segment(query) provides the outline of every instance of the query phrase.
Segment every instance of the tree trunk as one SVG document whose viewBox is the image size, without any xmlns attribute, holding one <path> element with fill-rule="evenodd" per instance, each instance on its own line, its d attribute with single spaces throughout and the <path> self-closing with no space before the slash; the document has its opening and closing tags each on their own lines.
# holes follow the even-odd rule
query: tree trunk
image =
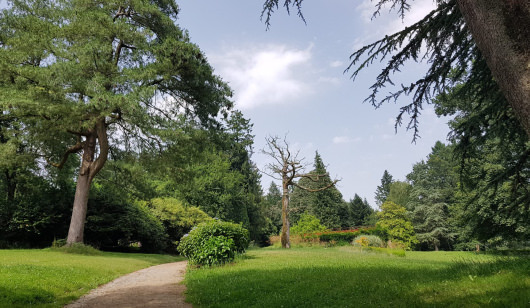
<svg viewBox="0 0 530 308">
<path fill-rule="evenodd" d="M 290 248 L 290 228 L 288 215 L 289 205 L 289 198 L 288 183 L 284 182 L 282 185 L 283 190 L 282 199 L 282 229 L 281 240 L 282 248 Z"/>
<path fill-rule="evenodd" d="M 71 220 L 67 240 L 67 244 L 78 243 L 83 243 L 84 229 L 86 217 L 88 200 L 91 181 L 88 174 L 79 174 L 77 181 L 76 189 Z"/>
<path fill-rule="evenodd" d="M 439 251 L 439 246 L 437 242 L 435 241 L 434 243 L 435 251 Z"/>
<path fill-rule="evenodd" d="M 107 159 L 108 151 L 108 137 L 106 133 L 106 125 L 104 119 L 99 119 L 96 123 L 95 127 L 87 132 L 83 150 L 82 161 L 77 182 L 72 215 L 66 244 L 70 245 L 74 243 L 82 243 L 84 239 L 84 229 L 87 211 L 88 200 L 91 183 L 96 174 L 101 170 Z M 99 142 L 99 153 L 98 158 L 94 160 L 96 152 L 96 143 Z"/>
<path fill-rule="evenodd" d="M 519 121 L 530 138 L 530 2 L 526 0 L 457 0 L 461 12 L 477 46 L 486 60 L 487 64 L 500 88 L 513 109 Z"/>
</svg>

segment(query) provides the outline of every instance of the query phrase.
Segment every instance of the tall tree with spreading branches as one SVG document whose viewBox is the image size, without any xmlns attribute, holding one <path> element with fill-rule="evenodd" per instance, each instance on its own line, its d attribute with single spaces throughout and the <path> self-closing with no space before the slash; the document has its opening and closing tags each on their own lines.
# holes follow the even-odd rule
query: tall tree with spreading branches
<svg viewBox="0 0 530 308">
<path fill-rule="evenodd" d="M 271 172 L 266 174 L 282 182 L 282 225 L 281 240 L 282 248 L 290 248 L 290 235 L 289 212 L 289 191 L 293 186 L 309 192 L 319 192 L 334 187 L 338 180 L 334 180 L 322 187 L 314 189 L 299 185 L 295 180 L 303 178 L 313 182 L 318 182 L 330 176 L 326 172 L 325 174 L 311 173 L 304 173 L 306 166 L 303 162 L 303 158 L 298 157 L 299 152 L 292 152 L 289 148 L 289 144 L 285 139 L 281 140 L 277 137 L 266 137 L 267 144 L 267 148 L 261 152 L 273 158 L 274 162 L 267 165 L 267 169 Z"/>
<path fill-rule="evenodd" d="M 105 164 L 112 149 L 136 151 L 146 146 L 163 147 L 165 137 L 173 134 L 178 118 L 186 117 L 206 125 L 213 125 L 219 113 L 231 107 L 229 99 L 231 92 L 227 85 L 215 75 L 200 49 L 190 41 L 187 33 L 176 24 L 178 6 L 171 0 L 98 1 L 86 0 L 33 0 L 29 1 L 12 1 L 7 9 L 0 11 L 0 111 L 21 120 L 25 136 L 31 136 L 32 145 L 44 161 L 59 168 L 63 167 L 71 155 L 78 154 L 81 159 L 71 221 L 67 239 L 68 243 L 82 242 L 90 187 L 92 181 Z"/>
<path fill-rule="evenodd" d="M 449 77 L 464 78 L 465 87 L 460 91 L 463 96 L 474 97 L 479 104 L 484 100 L 495 99 L 497 109 L 511 107 L 528 137 L 530 133 L 530 0 L 435 0 L 436 8 L 412 25 L 402 30 L 363 47 L 351 54 L 350 58 L 351 62 L 345 72 L 351 71 L 353 80 L 366 67 L 378 59 L 388 59 L 386 66 L 377 77 L 371 88 L 372 92 L 366 100 L 377 107 L 386 102 L 396 100 L 402 94 L 412 94 L 412 102 L 402 107 L 396 122 L 396 127 L 402 124 L 403 116 L 407 114 L 411 116 L 406 129 L 414 129 L 414 140 L 418 135 L 418 118 L 425 103 L 430 103 L 432 98 L 443 91 L 451 82 Z M 378 91 L 389 85 L 393 85 L 392 75 L 402 69 L 408 60 L 420 61 L 425 59 L 430 66 L 424 76 L 409 85 L 402 85 L 400 89 L 383 98 L 379 98 Z M 265 0 L 261 17 L 265 19 L 266 26 L 270 26 L 272 14 L 278 8 L 280 3 L 289 11 L 294 8 L 305 23 L 302 11 L 303 0 Z M 387 7 L 398 12 L 402 19 L 413 4 L 411 0 L 376 0 L 375 4 L 374 17 Z M 493 109 L 487 116 L 495 115 L 497 110 Z"/>
</svg>

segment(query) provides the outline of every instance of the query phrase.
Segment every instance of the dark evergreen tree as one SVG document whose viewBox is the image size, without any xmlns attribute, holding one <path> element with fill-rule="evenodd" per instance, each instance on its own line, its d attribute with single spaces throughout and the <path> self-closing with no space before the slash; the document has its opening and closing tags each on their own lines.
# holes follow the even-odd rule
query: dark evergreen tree
<svg viewBox="0 0 530 308">
<path fill-rule="evenodd" d="M 266 217 L 268 218 L 274 227 L 274 232 L 277 233 L 280 231 L 282 225 L 281 214 L 281 203 L 282 195 L 280 190 L 278 186 L 275 182 L 271 182 L 267 193 L 264 198 L 265 212 Z"/>
<path fill-rule="evenodd" d="M 441 248 L 448 249 L 452 248 L 453 240 L 456 235 L 454 225 L 452 225 L 453 217 L 449 210 L 454 203 L 455 194 L 458 188 L 458 176 L 456 167 L 456 163 L 453 158 L 453 154 L 452 147 L 446 146 L 440 142 L 437 142 L 428 157 L 426 162 L 423 161 L 414 165 L 412 173 L 407 175 L 407 179 L 412 183 L 412 187 L 407 208 L 412 214 L 412 220 L 421 249 L 431 249 L 438 250 Z"/>
<path fill-rule="evenodd" d="M 349 207 L 351 215 L 351 227 L 356 226 L 361 226 L 366 225 L 370 217 L 374 211 L 373 210 L 368 203 L 366 199 L 363 200 L 358 194 L 355 194 L 353 199 L 349 200 Z"/>
<path fill-rule="evenodd" d="M 293 217 L 298 217 L 305 212 L 315 216 L 325 226 L 329 228 L 341 228 L 341 212 L 343 212 L 343 202 L 342 195 L 334 185 L 328 189 L 316 192 L 310 192 L 299 188 L 295 186 L 291 199 Z M 326 167 L 319 153 L 316 151 L 313 168 L 315 168 L 308 174 L 324 174 L 325 176 L 321 177 L 318 182 L 305 178 L 300 179 L 298 185 L 313 189 L 319 189 L 330 185 L 332 181 L 328 174 Z"/>
<path fill-rule="evenodd" d="M 453 87 L 448 89 L 435 100 L 437 113 L 455 117 L 449 123 L 452 130 L 450 138 L 454 145 L 454 154 L 458 161 L 460 177 L 460 188 L 451 211 L 458 217 L 458 245 L 464 249 L 466 243 L 486 242 L 495 238 L 504 240 L 521 240 L 529 236 L 530 194 L 529 184 L 530 180 L 530 144 L 524 129 L 517 119 L 515 113 L 508 104 L 497 96 L 486 98 L 468 94 L 462 89 L 467 86 L 460 80 L 455 78 Z"/>
<path fill-rule="evenodd" d="M 388 196 L 390 192 L 390 185 L 393 181 L 393 177 L 389 174 L 387 170 L 385 170 L 382 177 L 381 181 L 381 185 L 379 185 L 376 189 L 375 197 L 376 203 L 379 206 L 386 201 L 386 199 Z"/>
</svg>

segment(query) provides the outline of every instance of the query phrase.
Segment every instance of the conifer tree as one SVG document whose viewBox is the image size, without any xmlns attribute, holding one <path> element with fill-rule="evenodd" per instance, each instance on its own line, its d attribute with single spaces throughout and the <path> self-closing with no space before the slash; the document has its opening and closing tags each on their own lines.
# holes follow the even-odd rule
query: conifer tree
<svg viewBox="0 0 530 308">
<path fill-rule="evenodd" d="M 43 160 L 56 167 L 63 167 L 71 154 L 80 154 L 81 160 L 71 222 L 67 240 L 69 244 L 82 241 L 90 186 L 92 181 L 106 163 L 111 147 L 130 150 L 137 150 L 146 146 L 164 147 L 164 137 L 170 135 L 178 117 L 186 117 L 211 126 L 218 113 L 230 107 L 231 89 L 216 76 L 199 48 L 190 42 L 187 32 L 175 24 L 179 7 L 171 0 L 150 1 L 144 0 L 126 2 L 120 1 L 54 0 L 34 0 L 30 1 L 14 1 L 0 14 L 0 110 L 23 121 L 24 134 L 31 137 L 33 146 Z"/>
<path fill-rule="evenodd" d="M 385 170 L 381 179 L 381 185 L 379 185 L 376 189 L 375 197 L 376 203 L 379 206 L 386 201 L 386 199 L 388 196 L 390 192 L 390 186 L 393 181 L 393 178 L 387 170 Z"/>
</svg>

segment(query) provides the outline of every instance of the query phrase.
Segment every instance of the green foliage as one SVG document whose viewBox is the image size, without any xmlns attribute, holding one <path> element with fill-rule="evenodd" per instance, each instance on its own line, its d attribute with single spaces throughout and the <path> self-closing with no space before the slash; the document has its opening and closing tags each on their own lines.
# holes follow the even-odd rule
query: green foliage
<svg viewBox="0 0 530 308">
<path fill-rule="evenodd" d="M 374 235 L 360 235 L 356 237 L 355 237 L 353 241 L 351 243 L 352 245 L 357 247 L 361 246 L 361 243 L 366 242 L 365 248 L 366 247 L 383 247 L 384 245 L 383 241 L 378 236 Z"/>
<path fill-rule="evenodd" d="M 106 1 L 96 3 L 84 1 L 45 1 L 13 2 L 0 12 L 0 113 L 2 117 L 0 126 L 4 126 L 4 116 L 15 120 L 23 142 L 27 147 L 24 152 L 29 152 L 52 165 L 63 166 L 70 154 L 83 153 L 83 166 L 75 171 L 89 179 L 84 187 L 80 185 L 76 196 L 84 214 L 86 207 L 86 196 L 92 180 L 106 163 L 108 154 L 125 150 L 132 153 L 155 147 L 163 151 L 183 121 L 195 122 L 202 127 L 216 128 L 220 119 L 233 105 L 229 98 L 232 94 L 227 84 L 214 74 L 203 53 L 195 44 L 191 43 L 187 32 L 176 24 L 178 8 L 174 1 L 153 1 L 141 0 L 125 3 Z M 8 155 L 7 142 L 1 142 L 0 155 Z M 0 161 L 8 160 L 1 156 Z"/>
<path fill-rule="evenodd" d="M 410 194 L 412 187 L 409 183 L 401 181 L 395 181 L 390 184 L 390 190 L 388 195 L 386 199 L 386 201 L 394 202 L 395 203 L 406 208 L 410 199 Z"/>
<path fill-rule="evenodd" d="M 320 220 L 313 215 L 307 213 L 303 213 L 297 223 L 293 226 L 290 229 L 291 234 L 297 235 L 301 235 L 307 233 L 319 232 L 323 232 L 327 230 L 326 227 L 320 224 Z"/>
<path fill-rule="evenodd" d="M 263 201 L 265 209 L 265 215 L 270 221 L 270 222 L 274 227 L 274 234 L 278 234 L 280 232 L 282 225 L 281 213 L 282 209 L 281 198 L 282 200 L 282 195 L 278 186 L 273 182 L 271 182 L 267 193 L 265 196 Z"/>
<path fill-rule="evenodd" d="M 124 197 L 124 191 L 115 190 L 109 185 L 102 185 L 96 182 L 93 188 L 92 196 L 89 200 L 88 207 L 87 220 L 85 230 L 86 243 L 104 250 L 128 250 L 132 244 L 141 243 L 141 250 L 147 252 L 156 252 L 164 250 L 168 248 L 168 237 L 162 223 L 145 204 L 139 203 Z"/>
<path fill-rule="evenodd" d="M 359 195 L 355 194 L 353 199 L 349 201 L 347 205 L 349 212 L 350 217 L 349 218 L 349 227 L 359 226 L 370 225 L 370 217 L 374 211 L 368 203 L 366 199 L 362 200 Z"/>
<path fill-rule="evenodd" d="M 334 186 L 324 190 L 313 192 L 305 190 L 295 186 L 291 195 L 289 204 L 290 210 L 290 222 L 295 223 L 299 220 L 301 215 L 306 212 L 317 217 L 324 226 L 328 228 L 341 228 L 341 213 L 343 206 L 343 202 L 342 195 L 338 189 Z M 310 189 L 318 189 L 330 185 L 332 181 L 328 174 L 326 167 L 320 155 L 316 151 L 314 162 L 314 169 L 308 174 L 327 174 L 321 177 L 317 181 L 304 177 L 299 180 L 298 185 Z"/>
<path fill-rule="evenodd" d="M 385 202 L 390 192 L 390 186 L 393 182 L 393 178 L 387 170 L 385 170 L 381 179 L 381 183 L 376 189 L 375 197 L 376 203 L 379 206 Z"/>
<path fill-rule="evenodd" d="M 144 203 L 158 220 L 160 220 L 164 227 L 165 233 L 168 237 L 168 245 L 171 251 L 177 250 L 175 244 L 181 239 L 183 235 L 187 233 L 195 226 L 201 223 L 210 221 L 213 219 L 198 208 L 194 207 L 185 207 L 180 200 L 172 198 L 156 198 Z"/>
<path fill-rule="evenodd" d="M 227 222 L 213 221 L 200 224 L 193 229 L 189 234 L 184 236 L 181 240 L 178 247 L 178 251 L 192 263 L 200 265 L 207 265 L 220 264 L 232 261 L 236 254 L 244 253 L 249 244 L 249 232 L 240 225 Z"/>
<path fill-rule="evenodd" d="M 386 231 L 380 228 L 363 228 L 359 229 L 339 231 L 334 231 L 326 232 L 318 234 L 320 242 L 329 243 L 333 242 L 339 245 L 347 245 L 351 243 L 357 237 L 361 235 L 374 235 L 384 239 L 388 238 L 387 237 Z"/>
<path fill-rule="evenodd" d="M 387 201 L 381 205 L 381 211 L 377 213 L 378 219 L 377 226 L 381 228 L 387 232 L 390 240 L 399 242 L 407 249 L 411 249 L 413 244 L 417 243 L 417 241 L 412 224 L 407 216 L 406 209 L 402 206 L 390 201 Z"/>
<path fill-rule="evenodd" d="M 73 197 L 73 185 L 71 181 L 61 181 L 60 178 L 54 181 L 31 173 L 31 170 L 18 169 L 16 173 L 15 183 L 16 188 L 12 198 L 7 198 L 7 190 L 0 191 L 0 239 L 6 247 L 45 247 L 50 245 L 54 238 L 64 237 L 67 230 L 63 222 L 68 221 L 71 209 L 71 201 Z M 0 175 L 0 184 L 5 183 Z"/>
</svg>

